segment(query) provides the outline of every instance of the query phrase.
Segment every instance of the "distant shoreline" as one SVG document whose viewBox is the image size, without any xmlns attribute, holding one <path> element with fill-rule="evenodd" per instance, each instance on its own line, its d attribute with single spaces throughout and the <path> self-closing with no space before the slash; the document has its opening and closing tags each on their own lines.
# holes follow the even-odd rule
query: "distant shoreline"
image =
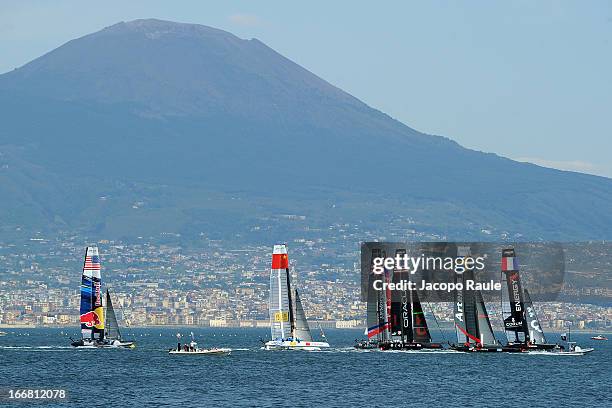
<svg viewBox="0 0 612 408">
<path fill-rule="evenodd" d="M 214 329 L 269 329 L 269 325 L 263 326 L 234 326 L 230 325 L 226 326 L 185 325 L 145 325 L 141 326 L 137 326 L 123 327 L 122 330 L 139 329 L 162 329 L 166 328 L 189 329 L 197 329 L 201 328 Z M 14 325 L 0 324 L 0 329 L 72 329 L 79 329 L 72 325 L 40 325 L 18 324 Z M 576 329 L 572 328 L 571 333 L 602 334 L 612 334 L 612 328 L 604 329 Z M 350 330 L 364 330 L 366 327 L 325 327 L 325 329 Z M 556 328 L 544 328 L 545 334 L 549 333 L 560 334 L 568 331 Z M 452 324 L 445 324 L 441 325 L 441 330 L 453 330 Z M 429 327 L 433 336 L 438 329 Z"/>
</svg>

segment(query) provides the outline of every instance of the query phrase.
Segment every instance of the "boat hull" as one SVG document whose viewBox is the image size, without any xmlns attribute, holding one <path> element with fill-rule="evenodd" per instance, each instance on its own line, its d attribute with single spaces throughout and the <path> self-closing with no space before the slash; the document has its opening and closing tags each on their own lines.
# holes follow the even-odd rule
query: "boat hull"
<svg viewBox="0 0 612 408">
<path fill-rule="evenodd" d="M 216 349 L 199 349 L 194 351 L 190 351 L 171 349 L 168 353 L 172 355 L 191 355 L 198 356 L 196 355 L 203 356 L 201 355 L 215 356 L 230 355 L 232 350 L 227 348 L 220 348 Z"/>
<path fill-rule="evenodd" d="M 355 343 L 354 348 L 360 350 L 367 350 L 378 349 L 379 347 L 379 342 L 377 341 L 359 341 Z"/>
<path fill-rule="evenodd" d="M 311 341 L 311 342 L 291 340 L 273 340 L 265 343 L 265 350 L 294 350 L 315 351 L 319 351 L 324 348 L 330 348 L 329 344 L 326 342 L 319 342 Z"/>
<path fill-rule="evenodd" d="M 561 347 L 556 344 L 536 344 L 514 343 L 509 343 L 506 347 L 511 348 L 515 348 L 519 349 L 523 351 L 530 351 L 543 350 L 548 351 L 558 349 Z"/>
<path fill-rule="evenodd" d="M 117 340 L 109 341 L 103 341 L 99 342 L 93 341 L 92 342 L 80 340 L 79 341 L 75 341 L 70 344 L 74 347 L 83 348 L 136 348 L 136 343 L 132 341 L 121 341 Z"/>
<path fill-rule="evenodd" d="M 442 344 L 438 343 L 425 343 L 413 342 L 409 343 L 397 342 L 383 342 L 379 344 L 379 349 L 383 351 L 396 350 L 410 350 L 433 349 L 441 349 L 443 348 Z"/>
<path fill-rule="evenodd" d="M 555 352 L 555 354 L 567 356 L 581 356 L 594 351 L 594 349 L 592 348 L 581 348 L 577 347 L 577 348 L 571 351 L 561 351 Z"/>
<path fill-rule="evenodd" d="M 462 352 L 467 352 L 490 353 L 498 353 L 502 352 L 511 353 L 517 353 L 525 351 L 520 348 L 516 347 L 496 346 L 486 346 L 480 347 L 460 345 L 452 345 L 450 349 Z"/>
</svg>

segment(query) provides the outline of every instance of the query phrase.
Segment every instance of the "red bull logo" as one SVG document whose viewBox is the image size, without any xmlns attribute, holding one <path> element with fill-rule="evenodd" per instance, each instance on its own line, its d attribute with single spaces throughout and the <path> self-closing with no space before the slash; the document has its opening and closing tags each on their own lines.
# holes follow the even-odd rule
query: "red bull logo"
<svg viewBox="0 0 612 408">
<path fill-rule="evenodd" d="M 94 281 L 93 284 L 95 292 L 95 306 L 99 306 L 102 304 L 101 295 L 101 283 L 96 281 Z"/>
<path fill-rule="evenodd" d="M 98 326 L 102 324 L 102 322 L 99 317 L 98 314 L 93 311 L 90 311 L 90 312 L 80 315 L 80 320 L 81 324 L 83 324 L 87 327 L 91 327 Z"/>
</svg>

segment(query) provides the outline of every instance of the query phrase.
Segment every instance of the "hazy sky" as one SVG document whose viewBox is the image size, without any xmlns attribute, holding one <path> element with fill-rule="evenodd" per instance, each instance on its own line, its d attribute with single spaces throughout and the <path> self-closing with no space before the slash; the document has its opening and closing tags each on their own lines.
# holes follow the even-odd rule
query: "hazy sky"
<svg viewBox="0 0 612 408">
<path fill-rule="evenodd" d="M 374 107 L 423 132 L 447 136 L 468 147 L 553 167 L 612 176 L 612 1 L 552 1 L 406 2 L 308 1 L 303 3 L 280 1 L 108 1 L 102 2 L 66 1 L 0 1 L 0 72 L 9 71 L 72 39 L 121 21 L 150 17 L 208 25 L 227 30 L 243 38 L 255 37 L 294 61 Z"/>
</svg>

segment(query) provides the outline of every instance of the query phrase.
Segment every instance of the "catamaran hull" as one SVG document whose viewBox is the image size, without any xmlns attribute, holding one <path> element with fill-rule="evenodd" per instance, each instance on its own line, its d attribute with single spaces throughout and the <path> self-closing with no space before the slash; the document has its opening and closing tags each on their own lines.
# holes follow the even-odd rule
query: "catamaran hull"
<svg viewBox="0 0 612 408">
<path fill-rule="evenodd" d="M 135 342 L 128 341 L 124 342 L 116 340 L 115 341 L 91 342 L 86 342 L 82 340 L 70 343 L 73 347 L 84 348 L 131 348 L 135 348 L 136 346 Z"/>
<path fill-rule="evenodd" d="M 367 350 L 378 349 L 380 344 L 376 341 L 360 341 L 355 343 L 354 348 L 356 349 L 363 350 Z"/>
<path fill-rule="evenodd" d="M 417 343 L 413 342 L 409 343 L 395 342 L 385 342 L 379 344 L 379 349 L 383 351 L 394 350 L 410 350 L 433 349 L 441 349 L 443 348 L 442 344 L 436 343 Z"/>
<path fill-rule="evenodd" d="M 494 346 L 474 347 L 476 346 L 463 346 L 453 345 L 449 348 L 461 352 L 479 352 L 496 353 L 500 352 L 513 353 L 518 353 L 523 352 L 526 350 L 516 347 Z"/>
<path fill-rule="evenodd" d="M 560 346 L 556 344 L 532 344 L 530 345 L 522 343 L 510 343 L 504 347 L 511 348 L 516 348 L 522 351 L 549 351 L 557 349 L 560 349 Z"/>
<path fill-rule="evenodd" d="M 319 351 L 323 348 L 330 348 L 329 344 L 326 342 L 310 342 L 302 341 L 285 340 L 281 341 L 269 341 L 265 343 L 265 350 L 292 350 L 315 351 Z"/>
</svg>

